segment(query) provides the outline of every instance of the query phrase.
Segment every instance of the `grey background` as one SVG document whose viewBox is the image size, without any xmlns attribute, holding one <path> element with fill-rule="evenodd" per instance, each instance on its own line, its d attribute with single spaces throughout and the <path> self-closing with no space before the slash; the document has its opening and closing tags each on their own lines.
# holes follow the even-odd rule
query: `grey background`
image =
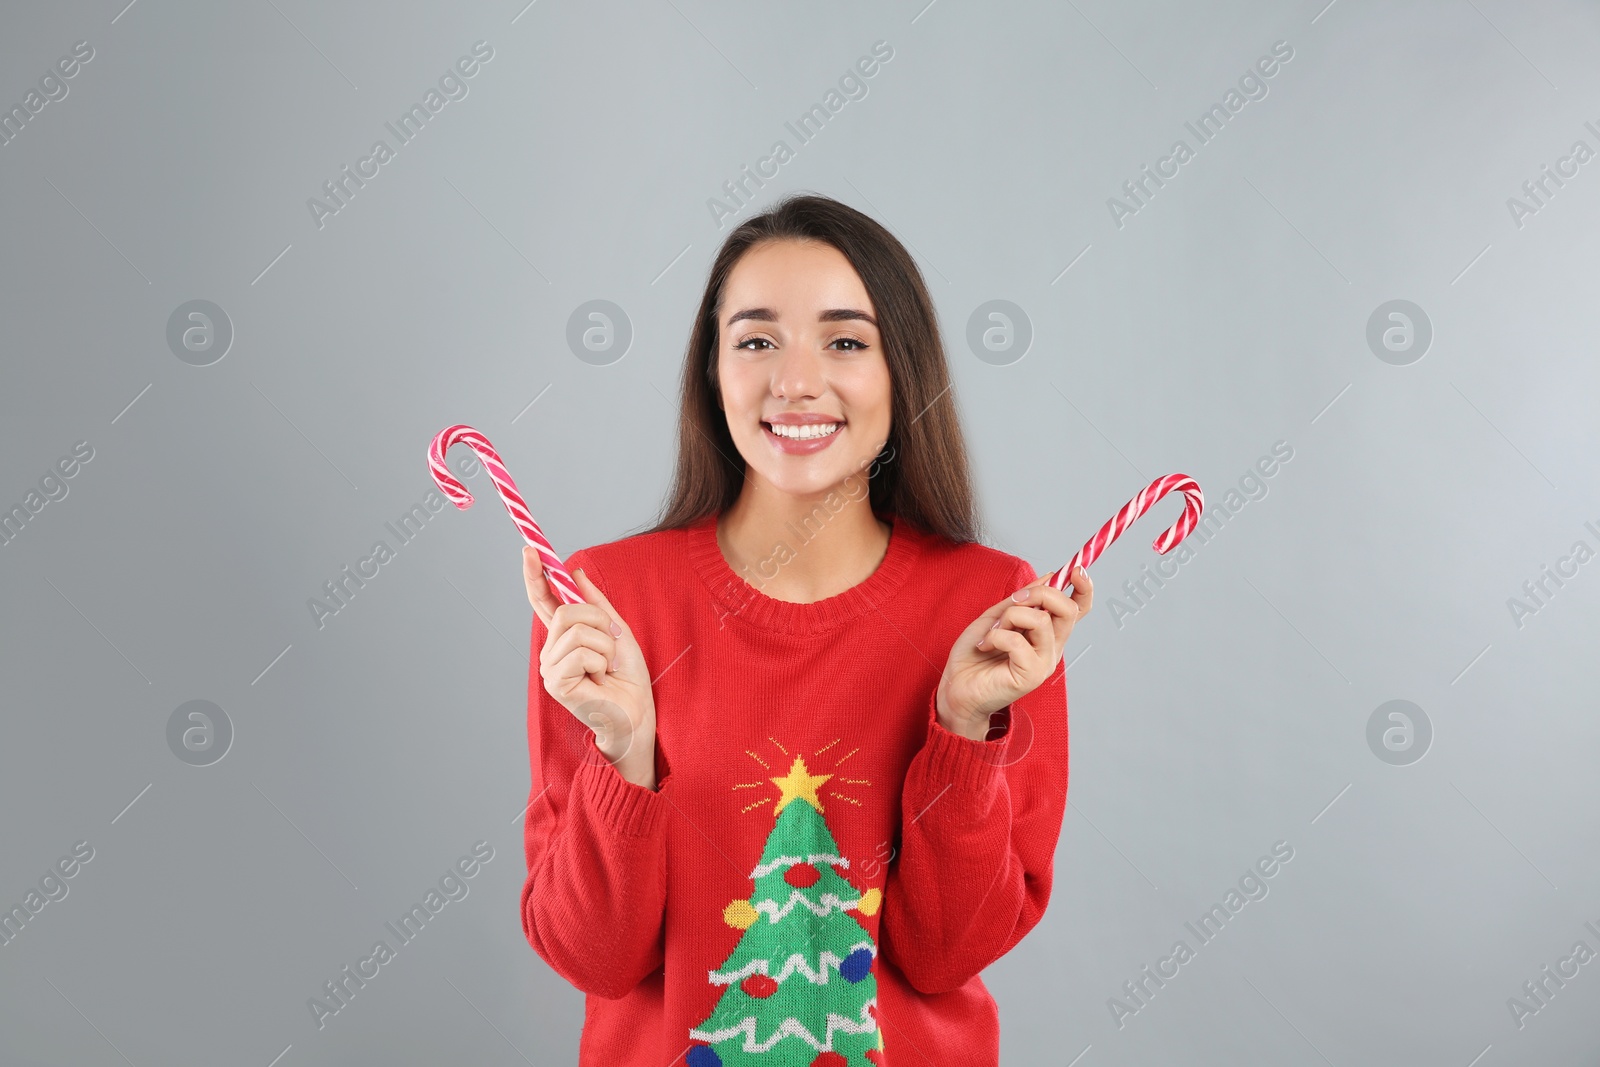
<svg viewBox="0 0 1600 1067">
<path fill-rule="evenodd" d="M 425 445 L 447 423 L 471 422 L 496 442 L 560 552 L 626 535 L 650 520 L 668 482 L 682 346 L 721 228 L 705 204 L 758 158 L 879 39 L 895 54 L 736 219 L 797 188 L 827 193 L 873 214 L 914 249 L 938 303 L 992 543 L 1053 569 L 1148 479 L 1177 470 L 1197 477 L 1214 508 L 1281 439 L 1294 457 L 1136 614 L 1114 609 L 1178 506 L 1165 500 L 1094 567 L 1099 603 L 1069 642 L 1073 767 L 1052 903 L 1038 929 L 984 975 L 1000 1004 L 1005 1063 L 1589 1064 L 1600 1052 L 1600 961 L 1590 963 L 1519 1029 L 1506 1002 L 1600 925 L 1596 706 L 1600 563 L 1588 562 L 1519 626 L 1507 602 L 1600 523 L 1594 344 L 1600 161 L 1592 161 L 1519 227 L 1505 202 L 1600 122 L 1600 15 L 1592 3 L 1424 3 L 714 4 L 166 2 L 7 5 L 0 19 L 0 105 L 10 109 L 80 39 L 96 55 L 0 154 L 0 506 L 10 509 L 80 440 L 95 454 L 0 552 L 4 737 L 0 750 L 0 901 L 10 908 L 79 839 L 96 853 L 0 956 L 0 1061 L 11 1064 L 573 1063 L 583 1001 L 531 951 L 518 928 L 530 612 L 519 576 L 520 541 L 481 473 L 472 512 L 442 511 L 320 630 L 306 604 L 429 491 Z M 320 1032 L 305 1004 L 481 838 L 496 850 L 470 887 Z M 321 229 L 305 205 L 480 38 L 495 57 Z M 1120 1029 L 1108 1005 L 1279 840 L 1295 849 L 1270 886 Z M 1224 130 L 1119 229 L 1105 205 L 1281 39 L 1295 52 Z M 191 699 L 220 705 L 235 734 L 221 762 L 190 767 L 168 749 L 168 718 Z M 193 367 L 167 346 L 168 316 L 197 298 L 224 308 L 235 336 L 221 361 Z M 1421 306 L 1435 334 L 1421 360 L 1392 366 L 1367 347 L 1368 317 L 1395 298 Z M 596 298 L 624 308 L 634 336 L 622 359 L 595 366 L 567 348 L 568 316 Z M 967 347 L 969 315 L 997 298 L 1024 309 L 1034 337 L 1024 357 L 999 366 Z M 1424 759 L 1391 766 L 1366 741 L 1373 711 L 1401 698 L 1422 708 L 1433 731 Z"/>
</svg>

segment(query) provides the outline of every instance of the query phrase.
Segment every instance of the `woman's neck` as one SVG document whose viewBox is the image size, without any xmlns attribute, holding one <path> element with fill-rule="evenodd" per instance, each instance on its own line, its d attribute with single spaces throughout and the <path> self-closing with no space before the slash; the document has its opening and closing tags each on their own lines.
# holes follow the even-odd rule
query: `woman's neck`
<svg viewBox="0 0 1600 1067">
<path fill-rule="evenodd" d="M 870 578 L 885 557 L 892 528 L 873 514 L 868 497 L 852 500 L 835 493 L 804 499 L 784 493 L 755 494 L 749 487 L 717 521 L 717 543 L 730 567 L 752 586 L 773 599 L 795 603 L 812 603 L 841 593 Z M 826 502 L 831 494 L 835 507 L 842 498 L 845 505 L 834 512 Z"/>
</svg>

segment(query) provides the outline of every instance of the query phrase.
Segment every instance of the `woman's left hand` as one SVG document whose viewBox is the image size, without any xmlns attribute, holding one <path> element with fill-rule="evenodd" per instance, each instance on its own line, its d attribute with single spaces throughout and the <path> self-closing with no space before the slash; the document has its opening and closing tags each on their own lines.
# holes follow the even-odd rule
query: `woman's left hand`
<svg viewBox="0 0 1600 1067">
<path fill-rule="evenodd" d="M 985 740 L 990 716 L 1035 689 L 1053 674 L 1076 622 L 1092 608 L 1094 586 L 1081 566 L 1071 575 L 1072 597 L 1047 584 L 1052 574 L 1040 575 L 1021 590 L 988 609 L 963 631 L 952 648 L 936 691 L 936 708 L 940 723 L 952 733 L 978 740 Z"/>
</svg>

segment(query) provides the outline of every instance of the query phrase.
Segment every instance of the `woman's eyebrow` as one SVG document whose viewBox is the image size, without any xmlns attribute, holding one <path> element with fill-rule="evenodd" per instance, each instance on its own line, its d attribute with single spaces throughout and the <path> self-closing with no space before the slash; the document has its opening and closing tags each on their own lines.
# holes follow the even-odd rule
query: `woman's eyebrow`
<svg viewBox="0 0 1600 1067">
<path fill-rule="evenodd" d="M 818 322 L 827 322 L 853 320 L 861 320 L 877 326 L 876 319 L 866 311 L 857 309 L 829 309 L 819 313 Z M 778 316 L 772 309 L 763 307 L 744 309 L 733 314 L 729 319 L 727 325 L 746 319 L 774 322 L 778 321 Z"/>
<path fill-rule="evenodd" d="M 830 309 L 820 313 L 818 321 L 823 322 L 854 320 L 861 320 L 877 326 L 876 320 L 867 311 L 855 309 Z"/>
</svg>

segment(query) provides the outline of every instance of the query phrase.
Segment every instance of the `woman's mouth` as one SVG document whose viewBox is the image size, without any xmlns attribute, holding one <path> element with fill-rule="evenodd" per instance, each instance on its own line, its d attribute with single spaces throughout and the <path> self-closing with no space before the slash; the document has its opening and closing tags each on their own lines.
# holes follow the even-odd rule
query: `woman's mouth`
<svg viewBox="0 0 1600 1067">
<path fill-rule="evenodd" d="M 826 448 L 843 427 L 843 421 L 831 422 L 795 424 L 791 423 L 781 423 L 777 424 L 762 422 L 764 435 L 777 451 L 787 454 L 811 454 Z"/>
</svg>

